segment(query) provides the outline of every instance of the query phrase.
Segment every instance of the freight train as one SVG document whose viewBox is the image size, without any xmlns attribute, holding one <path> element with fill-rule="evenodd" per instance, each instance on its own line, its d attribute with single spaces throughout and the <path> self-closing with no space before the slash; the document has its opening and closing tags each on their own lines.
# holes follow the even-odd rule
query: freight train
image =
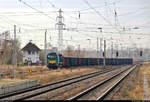
<svg viewBox="0 0 150 102">
<path fill-rule="evenodd" d="M 47 67 L 50 68 L 64 67 L 77 66 L 85 66 L 96 65 L 100 64 L 98 65 L 103 65 L 103 58 L 98 58 L 100 59 L 94 58 L 84 58 L 68 57 L 63 57 L 63 56 L 59 54 L 58 56 L 57 53 L 53 52 L 52 53 L 48 53 L 47 56 Z M 106 58 L 105 62 L 107 66 L 108 65 L 126 65 L 133 64 L 133 59 L 131 58 Z"/>
</svg>

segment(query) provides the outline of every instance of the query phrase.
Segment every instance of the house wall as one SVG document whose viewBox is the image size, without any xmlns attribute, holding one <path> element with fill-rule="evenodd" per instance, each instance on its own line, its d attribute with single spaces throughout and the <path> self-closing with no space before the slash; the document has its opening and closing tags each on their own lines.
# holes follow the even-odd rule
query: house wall
<svg viewBox="0 0 150 102">
<path fill-rule="evenodd" d="M 28 52 L 29 51 L 23 51 L 23 63 L 25 63 L 25 60 L 29 61 L 27 60 L 31 59 L 32 63 L 36 63 L 40 61 L 39 56 L 40 58 L 40 56 L 39 52 L 34 51 L 34 55 L 32 50 L 30 55 Z"/>
<path fill-rule="evenodd" d="M 3 41 L 1 39 L 0 41 L 0 49 L 3 49 L 3 45 L 2 47 L 3 44 Z"/>
</svg>

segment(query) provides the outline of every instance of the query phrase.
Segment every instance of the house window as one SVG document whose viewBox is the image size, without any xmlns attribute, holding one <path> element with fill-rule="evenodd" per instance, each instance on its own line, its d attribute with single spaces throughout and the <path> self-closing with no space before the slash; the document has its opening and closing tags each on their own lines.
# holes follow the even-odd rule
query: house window
<svg viewBox="0 0 150 102">
<path fill-rule="evenodd" d="M 28 54 L 31 55 L 31 51 L 28 51 Z"/>
<path fill-rule="evenodd" d="M 34 55 L 35 53 L 33 50 L 32 54 Z"/>
</svg>

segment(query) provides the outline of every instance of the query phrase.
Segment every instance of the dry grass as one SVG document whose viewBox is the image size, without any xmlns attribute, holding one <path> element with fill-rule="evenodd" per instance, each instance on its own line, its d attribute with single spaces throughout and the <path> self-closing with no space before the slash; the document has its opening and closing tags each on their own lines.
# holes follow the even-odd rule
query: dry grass
<svg viewBox="0 0 150 102">
<path fill-rule="evenodd" d="M 44 84 L 49 82 L 53 82 L 57 81 L 71 77 L 79 75 L 81 75 L 97 71 L 99 69 L 93 68 L 76 68 L 78 69 L 73 69 L 72 72 L 68 69 L 64 69 L 52 70 L 45 72 L 41 72 L 41 74 L 34 75 L 30 76 L 28 76 L 28 78 L 34 80 L 38 80 L 40 84 Z"/>
<path fill-rule="evenodd" d="M 132 100 L 136 98 L 136 97 L 135 93 L 137 93 L 132 91 L 135 91 L 140 88 L 138 87 L 140 86 L 136 87 L 135 88 L 135 84 L 138 84 L 134 82 L 138 81 L 137 80 L 139 72 L 138 74 L 139 70 L 139 68 L 135 69 L 134 71 L 130 73 L 128 77 L 124 80 L 123 81 L 119 86 L 118 84 L 118 87 L 108 96 L 109 97 L 105 99 L 120 100 Z M 134 90 L 133 89 L 137 88 L 138 89 Z"/>
<path fill-rule="evenodd" d="M 33 71 L 39 71 L 44 70 L 48 70 L 48 68 L 43 66 L 26 66 L 18 67 L 10 65 L 0 65 L 0 73 L 13 73 L 14 72 L 14 68 L 16 73 L 23 72 L 27 72 L 28 69 L 31 69 Z"/>
<path fill-rule="evenodd" d="M 146 68 L 150 66 L 150 63 L 148 62 L 147 62 L 143 63 L 144 64 L 140 67 L 139 71 L 138 76 L 136 79 L 136 80 L 133 85 L 133 89 L 132 90 L 128 92 L 128 96 L 126 97 L 125 98 L 125 99 L 134 100 L 143 100 L 144 98 L 144 85 L 143 87 L 144 79 L 144 72 Z"/>
<path fill-rule="evenodd" d="M 16 73 L 22 72 L 26 72 L 25 73 L 16 77 L 18 79 L 25 79 L 38 80 L 40 84 L 44 84 L 46 83 L 58 81 L 64 79 L 75 76 L 80 75 L 86 74 L 89 73 L 94 72 L 100 69 L 101 68 L 93 67 L 95 66 L 91 67 L 80 67 L 73 69 L 72 68 L 72 73 L 70 69 L 65 69 L 49 70 L 47 67 L 43 66 L 25 66 L 23 67 L 14 68 L 16 69 Z M 6 67 L 6 70 L 2 70 L 4 74 L 5 73 L 11 73 L 13 75 L 14 67 L 12 66 L 2 66 L 1 68 L 5 69 Z M 36 72 L 31 73 L 27 73 L 27 70 L 30 69 L 33 71 L 38 71 L 35 73 Z M 13 78 L 13 76 L 10 77 L 11 76 L 6 76 L 8 77 L 4 77 L 6 78 L 11 77 L 9 78 Z"/>
<path fill-rule="evenodd" d="M 147 82 L 148 80 L 148 85 L 149 89 L 148 89 L 150 93 L 150 62 L 145 62 L 143 66 L 145 73 L 146 71 Z"/>
<path fill-rule="evenodd" d="M 22 67 L 17 67 L 16 69 L 16 73 L 23 72 L 27 72 L 24 74 L 20 75 L 15 78 L 20 79 L 25 79 L 38 80 L 40 84 L 44 84 L 46 83 L 53 82 L 65 79 L 67 78 L 81 75 L 93 72 L 100 70 L 101 67 L 92 66 L 90 67 L 80 67 L 72 69 L 72 73 L 70 69 L 65 69 L 49 70 L 47 67 L 43 66 L 24 66 Z M 0 68 L 4 68 L 2 69 L 6 68 L 8 70 L 6 70 L 2 73 L 9 73 L 13 74 L 14 67 L 12 66 L 0 66 Z M 39 72 L 27 73 L 28 68 L 29 69 L 31 69 L 33 71 L 37 71 Z M 13 78 L 13 77 L 14 76 L 10 77 Z M 110 67 L 112 66 L 107 66 Z"/>
<path fill-rule="evenodd" d="M 135 88 L 133 90 L 129 92 L 127 97 L 125 97 L 125 99 L 132 100 L 143 100 L 144 98 L 144 91 L 140 84 L 137 85 L 133 87 Z"/>
<path fill-rule="evenodd" d="M 38 70 L 45 69 L 47 67 L 43 66 L 20 66 L 6 65 L 0 65 L 0 69 L 14 69 L 15 68 L 17 70 L 24 70 L 28 68 L 33 69 L 31 70 L 36 70 L 34 69 Z M 49 68 L 47 68 L 47 69 L 48 69 Z"/>
<path fill-rule="evenodd" d="M 145 68 L 147 80 L 148 82 L 148 86 L 149 90 L 148 88 L 150 94 L 150 63 L 149 66 L 148 66 Z M 150 96 L 149 95 L 149 97 L 150 97 Z"/>
</svg>

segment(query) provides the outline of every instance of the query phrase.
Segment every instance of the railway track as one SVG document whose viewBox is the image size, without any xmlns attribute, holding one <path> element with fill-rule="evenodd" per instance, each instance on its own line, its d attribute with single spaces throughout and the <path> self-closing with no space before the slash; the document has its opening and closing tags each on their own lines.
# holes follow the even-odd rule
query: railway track
<svg viewBox="0 0 150 102">
<path fill-rule="evenodd" d="M 0 96 L 0 100 L 22 100 L 34 97 L 41 94 L 55 90 L 69 85 L 75 83 L 80 82 L 80 81 L 95 77 L 102 74 L 113 71 L 113 70 L 117 70 L 117 69 L 119 70 L 120 68 L 115 68 L 110 69 L 107 69 L 100 71 L 84 75 L 76 77 L 71 78 L 64 80 L 53 83 L 48 84 L 36 87 L 21 91 L 12 93 L 6 95 L 2 95 Z"/>
<path fill-rule="evenodd" d="M 125 70 L 120 72 L 120 73 L 114 75 L 106 79 L 91 87 L 86 90 L 85 90 L 78 94 L 68 99 L 69 100 L 102 100 L 116 87 L 117 87 L 118 84 L 132 72 L 137 66 L 138 65 L 134 65 L 134 66 Z"/>
</svg>

